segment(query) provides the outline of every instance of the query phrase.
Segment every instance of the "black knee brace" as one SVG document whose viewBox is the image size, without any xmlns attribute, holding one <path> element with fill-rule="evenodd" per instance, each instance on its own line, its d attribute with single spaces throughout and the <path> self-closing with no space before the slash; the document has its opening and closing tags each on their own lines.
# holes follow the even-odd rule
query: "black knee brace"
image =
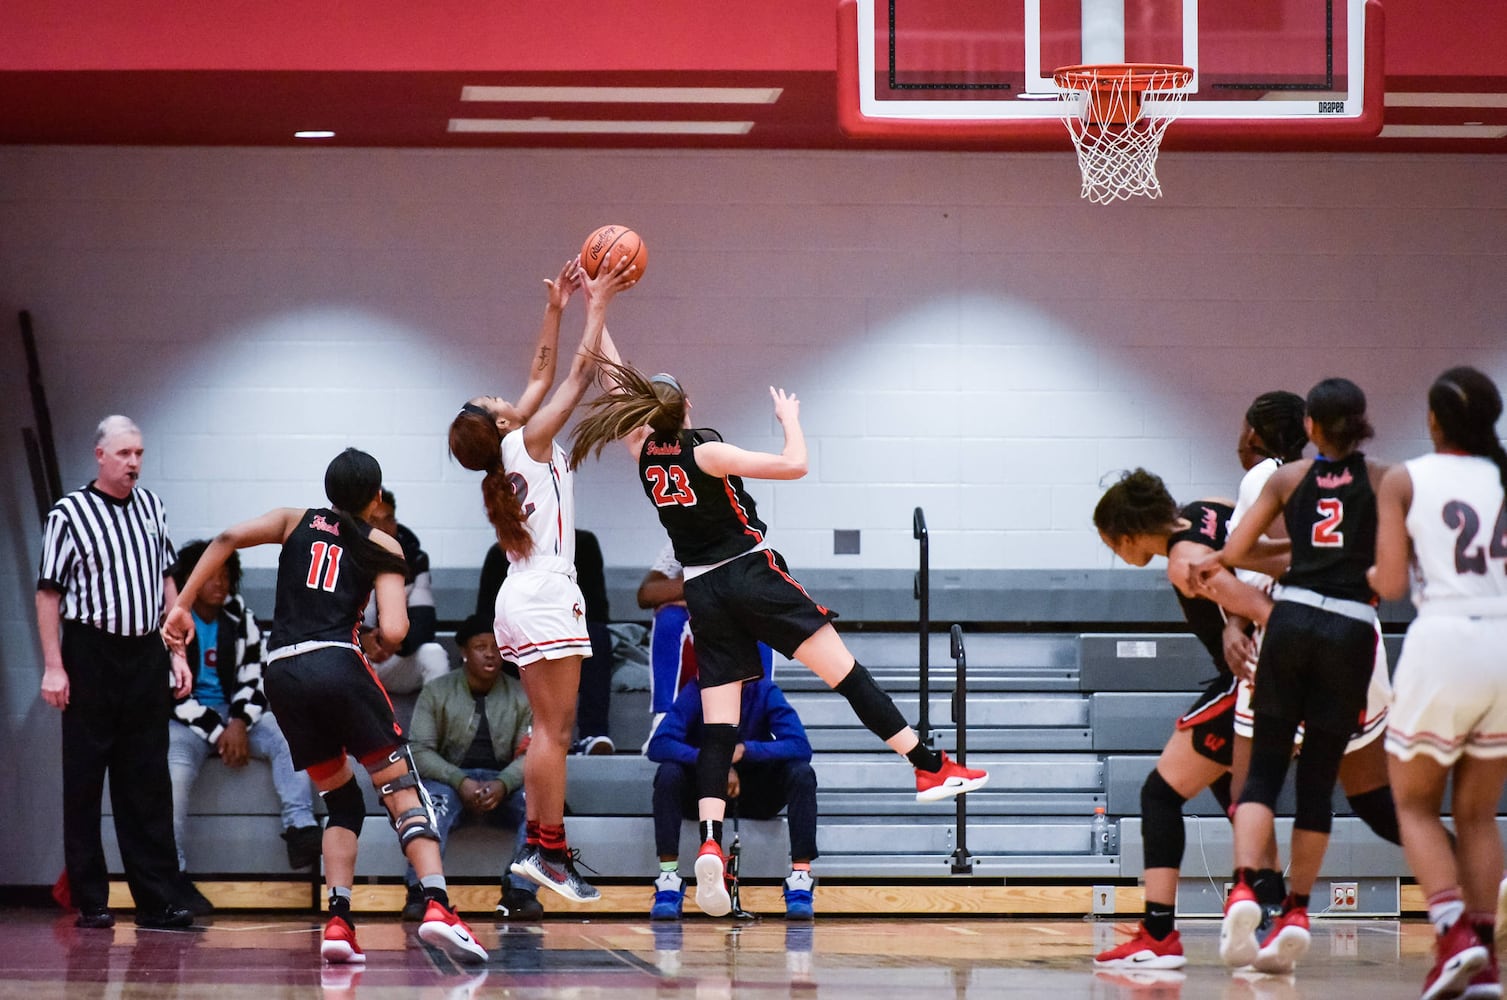
<svg viewBox="0 0 1507 1000">
<path fill-rule="evenodd" d="M 906 729 L 908 724 L 890 697 L 878 686 L 869 672 L 856 660 L 851 670 L 833 689 L 847 700 L 861 723 L 882 740 L 886 741 Z"/>
<path fill-rule="evenodd" d="M 353 777 L 345 783 L 332 790 L 319 792 L 328 813 L 327 824 L 328 829 L 338 827 L 351 830 L 358 838 L 364 822 L 365 812 L 365 801 L 359 785 Z"/>
<path fill-rule="evenodd" d="M 1185 846 L 1185 835 L 1182 811 L 1186 799 L 1170 786 L 1155 768 L 1145 781 L 1141 790 L 1141 804 L 1144 868 L 1180 868 Z"/>
<path fill-rule="evenodd" d="M 738 740 L 738 730 L 734 724 L 705 724 L 702 731 L 702 743 L 696 762 L 697 798 L 725 798 L 729 771 L 732 765 L 732 756 Z"/>
<path fill-rule="evenodd" d="M 1353 812 L 1367 824 L 1379 837 L 1393 844 L 1401 844 L 1400 833 L 1393 795 L 1389 786 L 1385 785 L 1354 796 L 1347 796 L 1348 802 Z"/>
</svg>

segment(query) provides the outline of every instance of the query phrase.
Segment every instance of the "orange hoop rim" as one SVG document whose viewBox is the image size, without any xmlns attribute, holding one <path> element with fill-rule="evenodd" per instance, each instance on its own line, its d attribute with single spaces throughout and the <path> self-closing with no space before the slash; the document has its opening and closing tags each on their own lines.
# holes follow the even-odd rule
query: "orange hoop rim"
<svg viewBox="0 0 1507 1000">
<path fill-rule="evenodd" d="M 1059 87 L 1081 91 L 1091 91 L 1115 86 L 1128 87 L 1139 93 L 1155 85 L 1160 88 L 1181 88 L 1191 82 L 1195 70 L 1185 65 L 1146 63 L 1105 63 L 1067 66 L 1056 69 L 1053 74 L 1054 80 Z"/>
</svg>

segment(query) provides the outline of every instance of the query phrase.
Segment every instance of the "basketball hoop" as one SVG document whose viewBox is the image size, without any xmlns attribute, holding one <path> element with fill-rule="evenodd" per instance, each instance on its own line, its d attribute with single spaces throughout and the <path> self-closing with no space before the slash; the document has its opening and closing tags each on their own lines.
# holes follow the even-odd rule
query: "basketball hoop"
<svg viewBox="0 0 1507 1000">
<path fill-rule="evenodd" d="M 1135 196 L 1158 198 L 1162 192 L 1155 171 L 1160 142 L 1174 115 L 1159 105 L 1153 114 L 1143 114 L 1143 101 L 1149 98 L 1165 103 L 1184 100 L 1194 72 L 1187 66 L 1137 63 L 1076 65 L 1060 68 L 1053 73 L 1062 101 L 1061 117 L 1074 143 L 1082 176 L 1081 196 L 1100 205 Z"/>
</svg>

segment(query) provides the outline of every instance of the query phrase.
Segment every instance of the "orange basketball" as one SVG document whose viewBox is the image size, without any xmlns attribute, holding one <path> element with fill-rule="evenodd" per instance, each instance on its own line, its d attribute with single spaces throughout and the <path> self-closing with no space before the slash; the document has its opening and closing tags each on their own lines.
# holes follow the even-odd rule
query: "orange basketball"
<svg viewBox="0 0 1507 1000">
<path fill-rule="evenodd" d="M 583 244 L 580 253 L 581 264 L 589 277 L 596 277 L 603 261 L 608 259 L 610 268 L 626 257 L 636 269 L 635 279 L 642 279 L 647 261 L 647 248 L 638 234 L 625 226 L 609 225 L 599 228 L 590 234 Z"/>
</svg>

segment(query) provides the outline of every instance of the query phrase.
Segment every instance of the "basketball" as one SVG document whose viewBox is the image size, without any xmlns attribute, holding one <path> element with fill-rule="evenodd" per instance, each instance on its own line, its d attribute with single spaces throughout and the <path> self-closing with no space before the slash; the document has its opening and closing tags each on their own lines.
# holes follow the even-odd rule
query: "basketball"
<svg viewBox="0 0 1507 1000">
<path fill-rule="evenodd" d="M 580 253 L 581 264 L 589 277 L 595 278 L 604 260 L 609 260 L 609 267 L 613 266 L 626 257 L 636 269 L 635 281 L 643 277 L 647 261 L 647 248 L 638 234 L 624 225 L 605 225 L 590 234 L 583 244 Z"/>
</svg>

